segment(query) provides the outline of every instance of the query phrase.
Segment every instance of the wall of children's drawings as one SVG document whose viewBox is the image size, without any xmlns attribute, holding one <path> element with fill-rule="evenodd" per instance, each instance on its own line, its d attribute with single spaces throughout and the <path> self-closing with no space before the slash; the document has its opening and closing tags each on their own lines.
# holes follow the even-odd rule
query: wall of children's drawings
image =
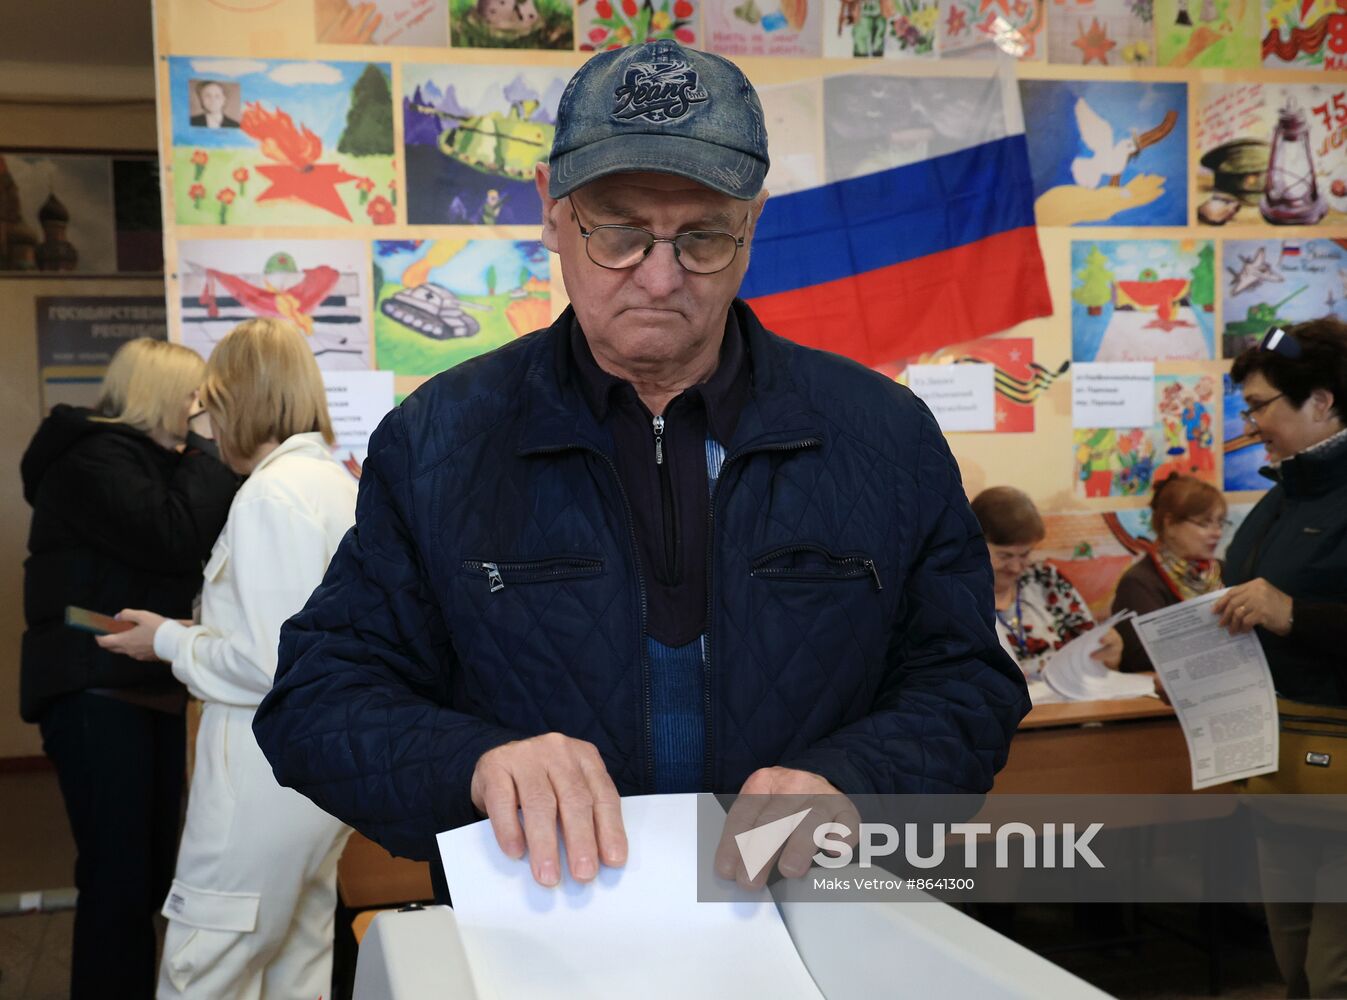
<svg viewBox="0 0 1347 1000">
<path fill-rule="evenodd" d="M 984 195 L 993 203 L 1021 192 L 1032 205 L 1051 303 L 1008 330 L 972 327 L 867 362 L 924 393 L 946 423 L 970 493 L 1001 482 L 1023 486 L 1048 513 L 1077 520 L 1049 532 L 1053 557 L 1073 565 L 1132 555 L 1124 540 L 1150 531 L 1138 513 L 1155 481 L 1177 470 L 1226 488 L 1238 512 L 1259 496 L 1261 449 L 1244 431 L 1228 361 L 1273 325 L 1329 314 L 1347 317 L 1347 14 L 1322 0 L 579 0 L 167 0 L 156 5 L 160 128 L 171 336 L 204 352 L 241 317 L 276 314 L 293 320 L 325 369 L 392 371 L 399 398 L 437 372 L 543 325 L 566 305 L 560 270 L 540 243 L 533 166 L 548 153 L 564 81 L 591 52 L 665 36 L 734 57 L 762 91 L 773 162 L 767 185 L 778 197 L 967 147 L 966 134 L 983 126 L 1013 137 L 1021 115 L 1028 157 L 1024 178 L 994 178 Z M 994 79 L 1012 55 L 1019 96 L 972 123 L 956 100 L 960 81 Z M 1007 284 L 1005 262 L 987 258 L 986 295 L 1032 294 Z M 905 320 L 927 305 L 915 297 L 887 318 L 901 346 Z M 977 412 L 961 423 L 938 399 L 944 385 Z M 1090 402 L 1092 393 L 1115 393 L 1123 403 L 1112 417 Z M 972 300 L 982 286 L 974 269 L 959 287 Z"/>
</svg>

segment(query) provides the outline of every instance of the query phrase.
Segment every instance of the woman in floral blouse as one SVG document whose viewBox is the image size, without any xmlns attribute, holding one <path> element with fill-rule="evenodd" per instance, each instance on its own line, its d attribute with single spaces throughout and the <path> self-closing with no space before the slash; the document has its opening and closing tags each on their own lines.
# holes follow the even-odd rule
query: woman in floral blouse
<svg viewBox="0 0 1347 1000">
<path fill-rule="evenodd" d="M 1016 659 L 1035 693 L 1035 683 L 1042 683 L 1042 673 L 1053 652 L 1077 636 L 1096 625 L 1087 604 L 1076 588 L 1049 563 L 1032 561 L 1033 550 L 1047 534 L 1040 513 L 1027 495 L 1011 487 L 995 487 L 982 491 L 971 504 L 985 536 L 994 573 L 997 629 L 1003 647 Z M 1110 630 L 1093 656 L 1110 669 L 1119 667 L 1123 642 L 1116 630 Z"/>
</svg>

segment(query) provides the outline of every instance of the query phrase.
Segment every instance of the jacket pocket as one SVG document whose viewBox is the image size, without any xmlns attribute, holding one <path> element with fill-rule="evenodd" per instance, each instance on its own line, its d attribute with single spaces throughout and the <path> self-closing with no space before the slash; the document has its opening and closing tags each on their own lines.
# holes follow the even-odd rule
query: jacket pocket
<svg viewBox="0 0 1347 1000">
<path fill-rule="evenodd" d="M 582 557 L 560 556 L 526 561 L 504 561 L 471 559 L 463 560 L 462 571 L 466 574 L 480 578 L 490 593 L 495 593 L 510 585 L 521 584 L 542 583 L 596 576 L 603 572 L 603 563 L 601 559 Z"/>
<path fill-rule="evenodd" d="M 864 553 L 835 554 L 823 546 L 810 543 L 799 543 L 773 549 L 754 557 L 750 564 L 750 576 L 771 580 L 822 582 L 868 579 L 876 591 L 882 590 L 883 586 L 875 561 Z"/>
</svg>

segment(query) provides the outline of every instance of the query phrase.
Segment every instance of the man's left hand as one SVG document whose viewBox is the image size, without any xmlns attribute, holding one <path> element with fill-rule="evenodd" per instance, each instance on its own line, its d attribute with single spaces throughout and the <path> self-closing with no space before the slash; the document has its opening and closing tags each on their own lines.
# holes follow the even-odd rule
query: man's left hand
<svg viewBox="0 0 1347 1000">
<path fill-rule="evenodd" d="M 781 767 L 758 769 L 746 780 L 727 818 L 715 858 L 715 871 L 722 878 L 735 880 L 745 888 L 756 889 L 764 885 L 771 872 L 772 864 L 767 864 L 750 879 L 735 839 L 737 835 L 806 809 L 811 813 L 799 824 L 783 846 L 774 863 L 785 878 L 800 878 L 810 870 L 812 856 L 816 851 L 812 834 L 821 824 L 835 822 L 844 824 L 852 833 L 846 840 L 854 842 L 861 818 L 851 801 L 826 779 L 811 772 Z"/>
<path fill-rule="evenodd" d="M 1235 635 L 1246 633 L 1259 626 L 1278 636 L 1286 636 L 1291 632 L 1293 603 L 1291 597 L 1261 578 L 1232 587 L 1213 604 L 1213 613 L 1220 615 L 1220 625 Z"/>
<path fill-rule="evenodd" d="M 114 616 L 120 621 L 131 621 L 135 623 L 135 627 L 129 631 L 94 637 L 97 644 L 104 649 L 142 661 L 155 661 L 159 659 L 154 650 L 154 635 L 159 626 L 167 620 L 164 616 L 144 610 L 127 609 Z"/>
</svg>

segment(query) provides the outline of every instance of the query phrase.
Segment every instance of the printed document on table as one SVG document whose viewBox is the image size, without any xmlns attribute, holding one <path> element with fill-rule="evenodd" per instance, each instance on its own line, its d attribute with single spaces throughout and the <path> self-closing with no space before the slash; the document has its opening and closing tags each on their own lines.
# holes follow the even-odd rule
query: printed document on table
<svg viewBox="0 0 1347 1000">
<path fill-rule="evenodd" d="M 1235 636 L 1220 626 L 1211 606 L 1224 594 L 1222 590 L 1134 618 L 1133 624 L 1177 712 L 1188 746 L 1195 790 L 1234 780 L 1278 770 L 1278 716 L 1273 682 L 1261 644 L 1255 632 Z"/>
<path fill-rule="evenodd" d="M 1133 617 L 1133 612 L 1125 611 L 1114 615 L 1078 636 L 1053 653 L 1043 671 L 1043 676 L 1047 686 L 1064 701 L 1089 701 L 1144 697 L 1155 693 L 1154 682 L 1149 676 L 1123 673 L 1109 669 L 1091 655 L 1099 649 L 1107 632 L 1121 622 Z"/>
<path fill-rule="evenodd" d="M 630 856 L 624 868 L 602 868 L 599 877 L 585 886 L 572 881 L 562 855 L 563 882 L 551 890 L 534 883 L 527 858 L 515 862 L 500 852 L 488 820 L 439 834 L 437 839 L 458 924 L 479 1000 L 517 998 L 640 997 L 644 1000 L 682 1000 L 689 997 L 768 996 L 785 1000 L 823 1000 L 768 893 L 740 902 L 697 902 L 697 837 L 696 794 L 624 797 L 622 805 Z"/>
</svg>

